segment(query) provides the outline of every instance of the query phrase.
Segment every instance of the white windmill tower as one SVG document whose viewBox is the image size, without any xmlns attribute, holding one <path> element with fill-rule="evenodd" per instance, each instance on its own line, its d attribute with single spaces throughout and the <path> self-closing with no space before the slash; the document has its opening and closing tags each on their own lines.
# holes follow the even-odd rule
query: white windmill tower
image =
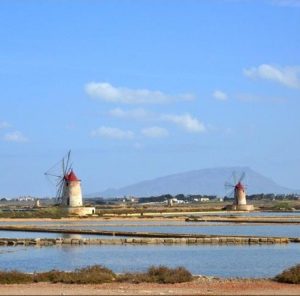
<svg viewBox="0 0 300 296">
<path fill-rule="evenodd" d="M 230 189 L 229 197 L 233 195 L 234 199 L 234 201 L 233 205 L 232 205 L 227 208 L 233 210 L 250 211 L 254 209 L 253 205 L 247 205 L 246 196 L 246 190 L 247 186 L 244 184 L 244 180 L 246 175 L 244 171 L 237 179 L 235 171 L 234 173 L 233 171 L 232 177 L 233 183 L 229 182 L 225 182 L 225 187 L 227 190 Z"/>
<path fill-rule="evenodd" d="M 77 177 L 72 167 L 71 158 L 71 152 L 70 150 L 64 158 L 57 164 L 55 165 L 44 174 L 55 179 L 56 191 L 56 196 L 58 204 L 63 207 L 71 214 L 76 214 L 80 215 L 93 214 L 95 213 L 95 208 L 91 207 L 83 207 L 83 203 L 81 185 L 81 180 L 77 178 Z M 55 173 L 55 170 L 57 170 L 57 166 L 60 166 L 63 170 L 59 173 Z"/>
</svg>

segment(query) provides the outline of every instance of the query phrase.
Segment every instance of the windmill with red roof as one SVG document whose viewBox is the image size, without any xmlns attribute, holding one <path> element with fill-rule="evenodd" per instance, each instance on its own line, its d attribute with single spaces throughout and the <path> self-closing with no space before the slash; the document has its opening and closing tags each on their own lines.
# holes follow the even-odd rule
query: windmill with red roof
<svg viewBox="0 0 300 296">
<path fill-rule="evenodd" d="M 235 197 L 234 198 L 234 202 L 232 206 L 230 206 L 230 209 L 239 210 L 252 210 L 254 206 L 250 205 L 247 205 L 246 196 L 246 190 L 247 186 L 245 185 L 244 180 L 246 176 L 245 172 L 242 172 L 240 176 L 237 178 L 236 174 L 234 171 L 232 175 L 233 183 L 229 182 L 225 182 L 225 187 L 228 191 L 229 188 L 231 192 L 227 195 Z"/>
<path fill-rule="evenodd" d="M 62 159 L 60 163 L 62 168 L 62 173 L 57 173 L 53 172 L 58 164 L 48 170 L 45 175 L 56 179 L 56 197 L 60 205 L 68 207 L 81 207 L 83 203 L 82 202 L 81 181 L 77 177 L 73 169 L 72 170 L 72 165 L 70 159 L 71 151 L 69 151 L 67 155 Z"/>
</svg>

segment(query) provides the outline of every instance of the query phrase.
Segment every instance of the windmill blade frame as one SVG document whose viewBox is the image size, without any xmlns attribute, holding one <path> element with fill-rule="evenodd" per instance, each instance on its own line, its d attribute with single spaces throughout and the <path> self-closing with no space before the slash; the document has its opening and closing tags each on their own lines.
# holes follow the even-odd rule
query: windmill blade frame
<svg viewBox="0 0 300 296">
<path fill-rule="evenodd" d="M 245 179 L 246 173 L 244 172 L 243 171 L 239 179 L 238 183 L 240 183 Z"/>
<path fill-rule="evenodd" d="M 62 198 L 63 188 L 65 184 L 65 180 L 64 177 L 59 181 L 58 181 L 56 186 L 57 188 L 56 195 L 56 199 L 59 201 L 61 201 Z"/>
<path fill-rule="evenodd" d="M 237 184 L 237 175 L 236 171 L 233 171 L 232 174 L 232 178 L 235 185 Z"/>
<path fill-rule="evenodd" d="M 47 170 L 44 174 L 47 178 L 56 188 L 56 199 L 61 202 L 62 200 L 63 189 L 66 181 L 65 178 L 71 169 L 72 163 L 70 163 L 71 159 L 71 150 L 69 150 L 67 154 L 58 162 L 54 164 L 51 168 Z"/>
<path fill-rule="evenodd" d="M 45 172 L 47 173 L 44 173 L 45 176 L 56 177 L 57 178 L 61 178 L 61 176 L 49 173 Z"/>
<path fill-rule="evenodd" d="M 229 198 L 234 198 L 234 189 L 229 190 L 228 192 L 226 192 L 225 196 Z"/>
<path fill-rule="evenodd" d="M 68 171 L 69 173 L 70 168 L 69 165 L 71 157 L 70 158 L 71 152 L 71 150 L 69 150 L 67 156 L 66 164 L 65 169 L 64 176 Z"/>
<path fill-rule="evenodd" d="M 228 192 L 230 192 L 229 196 L 233 197 L 234 196 L 234 192 L 236 187 L 239 183 L 245 188 L 247 188 L 247 185 L 242 184 L 242 183 L 246 176 L 246 174 L 244 171 L 239 173 L 239 177 L 237 177 L 238 173 L 235 171 L 233 171 L 231 175 L 231 183 L 230 181 L 226 181 L 224 185 L 225 187 L 225 192 L 226 196 L 228 196 Z M 233 180 L 233 184 L 232 182 Z"/>
<path fill-rule="evenodd" d="M 231 188 L 235 187 L 235 185 L 229 182 L 225 182 L 224 186 L 226 187 L 224 188 Z"/>
</svg>

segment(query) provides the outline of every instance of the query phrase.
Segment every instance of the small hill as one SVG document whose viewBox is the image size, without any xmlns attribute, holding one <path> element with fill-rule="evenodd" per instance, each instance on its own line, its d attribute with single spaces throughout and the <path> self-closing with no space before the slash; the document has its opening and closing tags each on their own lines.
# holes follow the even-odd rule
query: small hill
<svg viewBox="0 0 300 296">
<path fill-rule="evenodd" d="M 262 193 L 268 193 L 281 194 L 295 192 L 295 191 L 279 185 L 269 178 L 262 175 L 248 167 L 218 167 L 216 168 L 212 168 L 196 170 L 170 175 L 150 180 L 144 181 L 117 189 L 109 189 L 99 193 L 90 194 L 89 196 L 116 197 L 120 197 L 126 195 L 130 195 L 140 197 L 155 196 L 165 194 L 170 194 L 174 195 L 179 194 L 192 194 L 215 195 L 226 195 L 224 184 L 227 181 L 232 181 L 232 174 L 234 170 L 239 177 L 243 171 L 246 173 L 246 183 L 248 187 L 247 192 L 249 194 Z"/>
</svg>

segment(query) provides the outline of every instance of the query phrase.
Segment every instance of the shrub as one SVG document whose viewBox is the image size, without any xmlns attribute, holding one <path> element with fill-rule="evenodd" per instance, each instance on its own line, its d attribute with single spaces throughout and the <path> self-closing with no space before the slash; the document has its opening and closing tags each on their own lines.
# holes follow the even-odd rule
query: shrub
<svg viewBox="0 0 300 296">
<path fill-rule="evenodd" d="M 34 282 L 50 282 L 55 283 L 62 282 L 60 283 L 79 284 L 98 284 L 102 283 L 111 282 L 115 279 L 116 275 L 110 270 L 100 265 L 95 265 L 76 270 L 71 272 L 66 272 L 54 270 L 47 272 L 42 273 L 38 273 L 34 275 Z"/>
<path fill-rule="evenodd" d="M 280 202 L 276 204 L 272 207 L 273 210 L 280 211 L 288 211 L 292 210 L 292 209 L 291 205 L 287 202 Z"/>
<path fill-rule="evenodd" d="M 150 282 L 150 281 L 146 273 L 124 273 L 126 274 L 122 274 L 118 275 L 117 280 L 119 282 L 133 283 L 136 284 L 144 282 Z"/>
<path fill-rule="evenodd" d="M 127 273 L 118 276 L 118 281 L 125 282 L 139 283 L 143 282 L 164 283 L 176 283 L 187 282 L 192 280 L 192 274 L 187 270 L 184 267 L 170 268 L 163 266 L 157 266 L 159 267 L 151 266 L 146 273 Z"/>
<path fill-rule="evenodd" d="M 96 284 L 107 283 L 115 281 L 137 283 L 145 282 L 160 283 L 177 283 L 191 281 L 192 277 L 191 273 L 183 267 L 178 267 L 173 269 L 163 266 L 153 267 L 155 266 L 150 267 L 146 273 L 127 273 L 119 275 L 118 276 L 109 269 L 100 265 L 94 265 L 68 272 L 53 270 L 46 272 L 31 274 L 24 273 L 16 271 L 0 271 L 0 284 L 11 284 L 39 282 L 64 283 L 71 284 Z"/>
<path fill-rule="evenodd" d="M 177 283 L 191 281 L 192 279 L 192 275 L 188 270 L 183 267 L 178 267 L 173 269 L 163 266 L 161 266 L 157 267 L 153 266 L 149 268 L 147 273 L 150 278 L 151 278 L 153 282 L 162 283 Z"/>
<path fill-rule="evenodd" d="M 11 284 L 26 283 L 30 283 L 33 281 L 32 276 L 33 275 L 28 274 L 13 270 L 14 271 L 0 271 L 0 284 Z"/>
<path fill-rule="evenodd" d="M 300 264 L 297 265 L 285 270 L 274 278 L 274 280 L 280 282 L 296 284 L 300 284 Z"/>
<path fill-rule="evenodd" d="M 66 272 L 55 270 L 50 270 L 52 271 L 38 273 L 34 274 L 33 279 L 34 282 L 50 282 L 54 283 L 63 282 L 64 279 L 65 281 L 65 274 L 67 274 Z"/>
<path fill-rule="evenodd" d="M 91 266 L 84 268 L 75 270 L 74 274 L 78 275 L 77 276 L 77 280 L 76 283 L 83 283 L 81 284 L 88 283 L 102 283 L 111 282 L 115 280 L 116 276 L 111 270 L 107 268 L 100 265 L 93 265 L 95 266 Z"/>
</svg>

